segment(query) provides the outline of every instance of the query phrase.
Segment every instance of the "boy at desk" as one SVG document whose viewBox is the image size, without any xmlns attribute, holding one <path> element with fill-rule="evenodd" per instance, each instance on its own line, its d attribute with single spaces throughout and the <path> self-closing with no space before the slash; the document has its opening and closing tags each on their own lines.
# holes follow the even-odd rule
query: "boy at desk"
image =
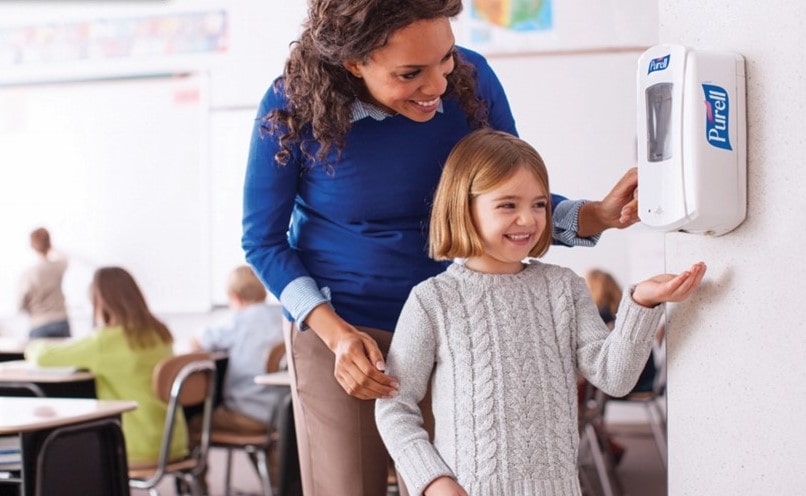
<svg viewBox="0 0 806 496">
<path fill-rule="evenodd" d="M 266 359 L 270 349 L 283 342 L 281 309 L 279 305 L 269 305 L 265 303 L 267 292 L 250 267 L 244 265 L 236 268 L 230 274 L 227 291 L 232 314 L 229 322 L 224 325 L 209 327 L 191 341 L 191 349 L 208 351 L 227 351 L 228 363 L 223 385 L 223 403 L 215 408 L 212 420 L 212 430 L 244 434 L 261 434 L 266 432 L 269 415 L 284 393 L 283 388 L 255 384 L 254 377 L 265 372 Z M 201 417 L 197 416 L 190 420 L 191 441 L 194 445 L 200 441 Z"/>
</svg>

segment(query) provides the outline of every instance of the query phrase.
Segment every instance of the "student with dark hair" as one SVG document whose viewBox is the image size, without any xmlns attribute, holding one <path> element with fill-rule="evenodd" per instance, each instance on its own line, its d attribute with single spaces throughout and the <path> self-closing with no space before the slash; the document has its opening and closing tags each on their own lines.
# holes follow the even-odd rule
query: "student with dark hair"
<svg viewBox="0 0 806 496">
<path fill-rule="evenodd" d="M 29 337 L 33 338 L 44 337 L 70 337 L 70 327 L 62 285 L 63 278 L 68 265 L 67 259 L 53 250 L 49 231 L 41 226 L 30 233 L 30 245 L 37 254 L 38 262 L 24 273 L 21 279 L 19 295 L 19 308 L 28 314 L 30 324 Z"/>
</svg>

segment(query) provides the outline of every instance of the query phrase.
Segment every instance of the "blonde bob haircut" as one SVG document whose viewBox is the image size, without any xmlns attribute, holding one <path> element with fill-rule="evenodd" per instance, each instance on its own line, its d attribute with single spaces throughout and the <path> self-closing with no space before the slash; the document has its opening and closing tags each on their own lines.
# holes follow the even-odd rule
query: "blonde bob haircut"
<svg viewBox="0 0 806 496">
<path fill-rule="evenodd" d="M 479 256 L 484 253 L 482 241 L 473 222 L 471 205 L 474 198 L 495 188 L 510 178 L 521 168 L 531 171 L 548 196 L 550 191 L 547 171 L 544 162 L 536 150 L 522 139 L 504 132 L 483 128 L 470 133 L 456 144 L 446 161 L 435 195 L 430 219 L 429 256 L 436 260 L 446 260 Z M 552 242 L 552 230 L 551 203 L 549 200 L 546 210 L 546 228 L 537 243 L 529 253 L 529 257 L 539 257 L 545 254 Z"/>
</svg>

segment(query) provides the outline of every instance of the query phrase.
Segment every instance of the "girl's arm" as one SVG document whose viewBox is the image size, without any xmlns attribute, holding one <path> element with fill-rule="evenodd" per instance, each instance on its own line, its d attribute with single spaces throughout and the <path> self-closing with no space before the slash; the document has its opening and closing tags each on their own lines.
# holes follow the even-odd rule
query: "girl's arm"
<svg viewBox="0 0 806 496">
<path fill-rule="evenodd" d="M 418 405 L 426 394 L 435 363 L 437 350 L 434 325 L 429 321 L 427 310 L 418 299 L 415 288 L 405 304 L 397 325 L 387 358 L 387 371 L 399 380 L 400 388 L 397 396 L 376 400 L 376 424 L 386 446 L 405 482 L 411 494 L 422 494 L 427 486 L 442 476 L 454 478 L 453 472 L 430 441 L 427 431 L 423 427 L 422 413 Z"/>
<path fill-rule="evenodd" d="M 55 343 L 47 339 L 34 340 L 26 347 L 24 354 L 26 359 L 40 366 L 71 366 L 92 371 L 96 368 L 101 352 L 97 333 L 103 331 L 96 331 L 91 335 L 85 338 L 67 343 Z"/>
<path fill-rule="evenodd" d="M 705 265 L 701 261 L 679 275 L 664 274 L 653 277 L 624 292 L 617 314 L 614 330 L 608 332 L 581 278 L 575 281 L 576 307 L 578 333 L 577 364 L 580 371 L 592 384 L 609 395 L 619 397 L 627 394 L 634 386 L 650 354 L 663 311 L 661 303 L 683 301 L 698 287 L 706 271 Z"/>
</svg>

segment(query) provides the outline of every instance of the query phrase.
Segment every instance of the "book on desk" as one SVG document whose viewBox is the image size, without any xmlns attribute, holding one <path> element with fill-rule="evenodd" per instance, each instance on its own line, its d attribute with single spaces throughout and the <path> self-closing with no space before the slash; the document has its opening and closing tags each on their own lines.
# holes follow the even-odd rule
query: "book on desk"
<svg viewBox="0 0 806 496">
<path fill-rule="evenodd" d="M 0 479 L 13 477 L 13 472 L 20 470 L 22 461 L 21 448 L 21 444 L 19 436 L 0 436 Z"/>
</svg>

